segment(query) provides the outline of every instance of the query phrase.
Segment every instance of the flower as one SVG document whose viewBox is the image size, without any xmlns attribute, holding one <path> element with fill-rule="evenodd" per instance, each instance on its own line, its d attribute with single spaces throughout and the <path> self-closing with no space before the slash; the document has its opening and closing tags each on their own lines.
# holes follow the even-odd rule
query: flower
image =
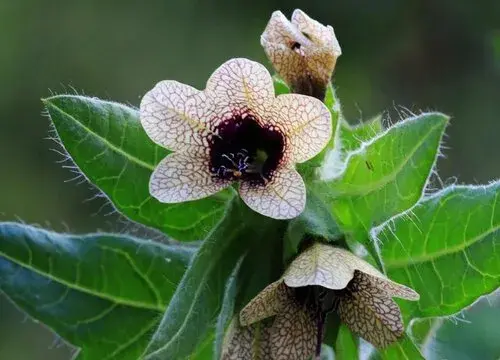
<svg viewBox="0 0 500 360">
<path fill-rule="evenodd" d="M 292 262 L 282 278 L 268 286 L 245 306 L 240 313 L 240 325 L 249 326 L 273 316 L 275 320 L 269 330 L 270 349 L 273 360 L 290 359 L 301 360 L 310 358 L 313 354 L 320 355 L 323 328 L 327 312 L 336 311 L 341 319 L 351 330 L 377 347 L 382 348 L 396 341 L 405 332 L 399 308 L 391 297 L 397 297 L 409 300 L 419 300 L 419 295 L 410 288 L 394 282 L 387 278 L 375 268 L 346 250 L 328 245 L 316 243 L 301 254 Z"/>
<path fill-rule="evenodd" d="M 151 176 L 149 187 L 151 195 L 165 203 L 175 203 L 199 199 L 209 196 L 229 186 L 234 182 L 239 182 L 239 195 L 249 207 L 262 214 L 277 219 L 286 219 L 298 216 L 304 209 L 306 196 L 304 183 L 294 165 L 312 158 L 325 147 L 331 136 L 332 130 L 330 113 L 324 104 L 311 97 L 294 94 L 286 94 L 275 97 L 272 79 L 268 71 L 261 64 L 245 59 L 231 59 L 218 68 L 209 79 L 204 92 L 174 81 L 162 81 L 143 97 L 140 107 L 140 120 L 147 134 L 154 142 L 174 152 L 161 161 Z"/>
<path fill-rule="evenodd" d="M 269 331 L 273 322 L 268 321 L 264 321 L 244 327 L 239 325 L 239 321 L 236 316 L 231 322 L 226 332 L 224 339 L 221 357 L 221 360 L 268 360 L 272 359 L 270 344 L 270 335 Z"/>
<path fill-rule="evenodd" d="M 326 88 L 332 76 L 337 59 L 341 54 L 341 49 L 331 26 L 325 26 L 312 19 L 298 8 L 293 12 L 291 22 L 279 11 L 274 12 L 261 37 L 261 44 L 277 72 L 291 87 L 294 92 L 313 96 L 321 100 L 325 97 Z"/>
</svg>

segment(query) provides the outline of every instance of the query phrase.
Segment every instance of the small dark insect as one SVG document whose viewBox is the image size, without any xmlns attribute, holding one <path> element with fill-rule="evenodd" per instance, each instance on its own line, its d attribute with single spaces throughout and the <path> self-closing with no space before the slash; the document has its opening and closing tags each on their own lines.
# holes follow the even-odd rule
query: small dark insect
<svg viewBox="0 0 500 360">
<path fill-rule="evenodd" d="M 368 170 L 373 171 L 374 171 L 374 169 L 373 164 L 369 161 L 365 161 L 366 167 L 367 165 Z"/>
<path fill-rule="evenodd" d="M 308 34 L 304 32 L 301 33 L 308 39 L 311 40 L 311 36 Z"/>
<path fill-rule="evenodd" d="M 298 42 L 294 42 L 291 47 L 292 50 L 300 49 L 301 48 L 301 44 Z"/>
</svg>

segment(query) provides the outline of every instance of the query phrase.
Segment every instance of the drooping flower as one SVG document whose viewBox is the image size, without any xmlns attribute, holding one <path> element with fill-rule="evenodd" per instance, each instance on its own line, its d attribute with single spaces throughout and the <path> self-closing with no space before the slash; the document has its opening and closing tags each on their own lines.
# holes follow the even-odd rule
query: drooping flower
<svg viewBox="0 0 500 360">
<path fill-rule="evenodd" d="M 295 168 L 295 163 L 301 163 L 313 157 L 322 150 L 329 140 L 332 132 L 330 113 L 324 104 L 311 97 L 295 94 L 286 94 L 275 97 L 272 79 L 268 71 L 260 63 L 240 58 L 227 61 L 215 71 L 208 81 L 204 92 L 174 81 L 162 81 L 143 97 L 140 107 L 141 122 L 149 137 L 158 144 L 174 152 L 161 161 L 150 178 L 150 193 L 161 202 L 174 203 L 200 199 L 211 195 L 229 186 L 234 182 L 239 182 L 239 193 L 244 202 L 252 209 L 264 215 L 279 219 L 294 218 L 304 210 L 306 193 L 304 182 Z"/>
<path fill-rule="evenodd" d="M 249 326 L 243 326 L 239 325 L 239 320 L 236 316 L 231 322 L 227 330 L 225 335 L 221 357 L 221 360 L 268 360 L 272 359 L 270 344 L 270 335 L 269 331 L 273 322 L 269 321 L 264 321 L 253 324 Z"/>
<path fill-rule="evenodd" d="M 261 37 L 261 44 L 277 72 L 291 87 L 294 92 L 313 96 L 322 100 L 325 95 L 326 88 L 332 76 L 337 59 L 341 54 L 341 49 L 331 26 L 324 26 L 298 9 L 292 13 L 291 23 L 280 11 L 275 11 Z"/>
<path fill-rule="evenodd" d="M 341 319 L 351 330 L 377 347 L 382 348 L 396 341 L 405 332 L 399 308 L 392 298 L 397 297 L 409 300 L 418 300 L 419 296 L 415 291 L 403 285 L 393 282 L 368 263 L 343 249 L 317 243 L 306 250 L 292 262 L 282 278 L 268 286 L 244 307 L 240 314 L 240 326 L 250 326 L 269 317 L 274 317 L 273 323 L 269 330 L 269 346 L 272 360 L 292 359 L 299 360 L 306 360 L 315 354 L 319 355 L 323 334 L 323 328 L 327 312 L 336 311 Z"/>
</svg>

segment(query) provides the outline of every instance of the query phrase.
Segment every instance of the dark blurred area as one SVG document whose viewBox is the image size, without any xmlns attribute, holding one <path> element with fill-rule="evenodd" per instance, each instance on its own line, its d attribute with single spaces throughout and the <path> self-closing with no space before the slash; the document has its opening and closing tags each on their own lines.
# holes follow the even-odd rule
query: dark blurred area
<svg viewBox="0 0 500 360">
<path fill-rule="evenodd" d="M 443 181 L 454 176 L 459 183 L 484 183 L 500 177 L 500 27 L 500 1 L 414 0 L 295 1 L 173 0 L 139 2 L 135 1 L 0 0 L 0 169 L 0 220 L 15 220 L 38 224 L 60 231 L 119 230 L 122 225 L 101 198 L 88 201 L 97 192 L 78 179 L 59 163 L 65 157 L 51 150 L 59 148 L 49 139 L 49 120 L 43 116 L 40 98 L 56 93 L 75 92 L 137 105 L 142 95 L 161 79 L 174 79 L 201 88 L 214 69 L 230 57 L 247 57 L 269 65 L 259 43 L 259 38 L 273 10 L 281 10 L 289 17 L 293 9 L 300 8 L 321 22 L 333 25 L 343 51 L 333 78 L 347 117 L 353 124 L 383 112 L 395 123 L 406 111 L 439 110 L 452 116 L 439 169 Z M 69 359 L 72 351 L 46 329 L 28 319 L 0 296 L 0 360 Z M 486 333 L 500 324 L 499 306 L 492 316 L 469 316 L 467 320 Z M 450 329 L 467 330 L 467 323 L 459 322 Z M 484 326 L 478 326 L 477 321 L 484 321 Z M 469 338 L 460 333 L 460 340 Z"/>
</svg>

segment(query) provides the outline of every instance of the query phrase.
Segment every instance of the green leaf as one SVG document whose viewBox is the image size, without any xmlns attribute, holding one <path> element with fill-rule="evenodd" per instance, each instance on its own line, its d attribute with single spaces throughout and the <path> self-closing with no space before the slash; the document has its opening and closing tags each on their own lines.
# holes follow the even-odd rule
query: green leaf
<svg viewBox="0 0 500 360">
<path fill-rule="evenodd" d="M 233 317 L 236 297 L 238 289 L 238 275 L 244 258 L 242 256 L 238 261 L 227 281 L 226 284 L 221 310 L 218 316 L 215 331 L 215 338 L 213 354 L 213 359 L 220 359 L 221 355 L 225 331 L 230 322 Z"/>
<path fill-rule="evenodd" d="M 349 152 L 358 149 L 362 144 L 362 143 L 370 140 L 383 131 L 382 118 L 383 116 L 379 115 L 364 123 L 354 126 L 350 126 L 347 122 L 343 121 L 340 128 L 340 136 L 342 147 L 342 152 Z"/>
<path fill-rule="evenodd" d="M 358 349 L 358 343 L 357 339 L 345 325 L 341 325 L 338 333 L 335 348 L 335 360 L 350 360 L 359 358 Z"/>
<path fill-rule="evenodd" d="M 335 220 L 332 216 L 329 210 L 318 195 L 313 192 L 308 190 L 305 210 L 297 217 L 290 221 L 285 236 L 284 247 L 284 260 L 287 261 L 297 254 L 299 249 L 299 245 L 306 235 L 316 236 L 329 241 L 334 241 L 341 238 L 342 234 Z"/>
<path fill-rule="evenodd" d="M 318 192 L 323 194 L 338 222 L 340 227 L 344 232 L 356 234 L 366 234 L 370 228 L 411 207 L 420 199 L 430 173 L 437 157 L 441 139 L 448 120 L 446 116 L 436 113 L 428 113 L 403 121 L 392 127 L 357 150 L 349 154 L 343 173 L 338 177 L 328 182 L 322 187 L 318 185 Z"/>
<path fill-rule="evenodd" d="M 414 342 L 418 344 L 419 348 L 424 349 L 432 342 L 435 336 L 436 331 L 440 328 L 443 322 L 444 318 L 425 318 L 423 319 L 414 319 L 409 325 L 409 330 L 407 330 Z"/>
<path fill-rule="evenodd" d="M 500 356 L 500 312 L 500 292 L 497 291 L 491 295 L 482 298 L 471 307 L 467 308 L 458 315 L 456 321 L 449 319 L 442 319 L 442 326 L 436 329 L 425 350 L 429 359 L 448 359 L 459 360 L 482 359 L 493 359 L 498 360 Z"/>
<path fill-rule="evenodd" d="M 271 244 L 281 239 L 274 232 L 282 222 L 261 216 L 247 208 L 239 199 L 235 198 L 222 221 L 203 242 L 177 289 L 150 344 L 145 352 L 145 359 L 185 359 L 201 342 L 215 325 L 223 303 L 224 292 L 226 283 L 239 259 L 253 246 L 260 245 L 264 253 Z M 268 238 L 268 231 L 273 235 Z"/>
<path fill-rule="evenodd" d="M 0 228 L 0 289 L 18 306 L 34 318 L 41 321 L 73 345 L 82 348 L 77 359 L 137 359 L 144 350 L 152 333 L 159 322 L 159 317 L 168 303 L 194 251 L 193 247 L 168 246 L 149 241 L 143 241 L 123 235 L 95 234 L 82 236 L 58 234 L 29 226 L 12 223 L 1 223 Z"/>
<path fill-rule="evenodd" d="M 451 186 L 425 199 L 407 213 L 399 216 L 383 226 L 374 230 L 373 235 L 382 245 L 381 252 L 388 275 L 394 280 L 412 287 L 420 294 L 420 302 L 401 302 L 400 305 L 406 318 L 443 316 L 454 314 L 476 301 L 481 296 L 492 292 L 500 287 L 500 263 L 498 259 L 500 248 L 500 181 L 486 186 Z"/>
<path fill-rule="evenodd" d="M 78 167 L 90 181 L 103 191 L 117 209 L 134 221 L 156 228 L 179 240 L 197 240 L 204 237 L 223 215 L 227 200 L 231 196 L 229 191 L 222 192 L 215 196 L 197 201 L 177 204 L 162 204 L 150 195 L 148 187 L 150 176 L 158 162 L 167 155 L 168 151 L 152 142 L 140 125 L 138 110 L 119 104 L 81 96 L 61 95 L 43 100 L 62 144 Z"/>
<path fill-rule="evenodd" d="M 415 344 L 411 340 L 406 334 L 402 339 L 385 349 L 379 350 L 379 354 L 381 359 L 394 360 L 392 359 L 411 360 L 415 360 L 424 359 L 421 353 Z"/>
</svg>

